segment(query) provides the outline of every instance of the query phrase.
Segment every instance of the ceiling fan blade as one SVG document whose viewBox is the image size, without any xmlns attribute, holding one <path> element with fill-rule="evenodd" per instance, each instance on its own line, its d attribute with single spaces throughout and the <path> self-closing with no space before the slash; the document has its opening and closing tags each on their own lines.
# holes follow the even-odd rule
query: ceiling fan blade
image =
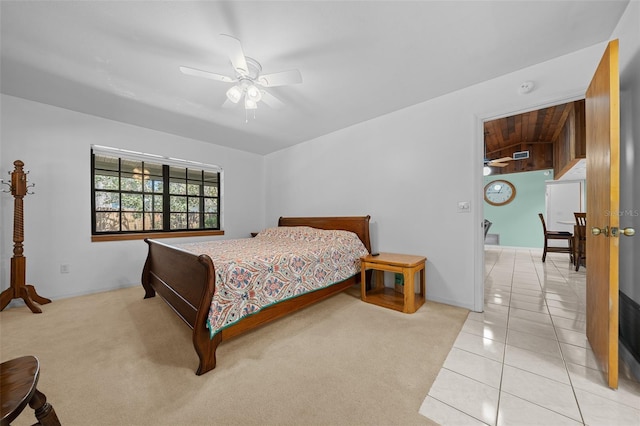
<svg viewBox="0 0 640 426">
<path fill-rule="evenodd" d="M 509 165 L 507 163 L 495 162 L 489 162 L 488 165 L 490 167 L 505 167 Z"/>
<path fill-rule="evenodd" d="M 262 96 L 261 101 L 265 103 L 268 106 L 275 109 L 279 109 L 283 107 L 284 107 L 284 103 L 280 100 L 268 92 L 266 91 L 262 91 Z"/>
<path fill-rule="evenodd" d="M 232 82 L 237 81 L 230 77 L 197 69 L 181 66 L 179 68 L 182 73 L 193 76 L 206 78 L 218 81 L 227 82 Z"/>
<path fill-rule="evenodd" d="M 228 98 L 223 102 L 222 107 L 226 109 L 230 109 L 235 108 L 238 104 L 231 101 Z"/>
<path fill-rule="evenodd" d="M 265 87 L 272 87 L 286 85 L 297 84 L 302 82 L 302 77 L 300 71 L 296 69 L 285 71 L 269 74 L 261 75 L 258 80 L 261 85 Z"/>
<path fill-rule="evenodd" d="M 490 163 L 494 162 L 499 163 L 504 163 L 506 161 L 510 161 L 514 159 L 510 157 L 503 157 L 501 158 L 497 158 L 494 160 L 489 160 Z"/>
<path fill-rule="evenodd" d="M 244 76 L 248 74 L 249 70 L 240 40 L 232 36 L 225 34 L 220 34 L 221 45 L 223 50 L 229 58 L 234 68 L 239 74 Z"/>
<path fill-rule="evenodd" d="M 513 160 L 513 158 L 509 157 L 502 157 L 502 158 L 491 160 L 489 161 L 492 162 L 504 162 Z"/>
</svg>

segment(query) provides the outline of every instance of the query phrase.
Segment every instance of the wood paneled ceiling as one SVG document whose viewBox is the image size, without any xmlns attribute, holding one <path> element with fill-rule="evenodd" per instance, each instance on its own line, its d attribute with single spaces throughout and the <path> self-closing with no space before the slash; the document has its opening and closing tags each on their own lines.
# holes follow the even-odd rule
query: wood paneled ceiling
<svg viewBox="0 0 640 426">
<path fill-rule="evenodd" d="M 506 173 L 547 169 L 553 168 L 553 143 L 557 141 L 571 109 L 572 102 L 485 122 L 484 129 L 485 159 L 490 160 L 505 157 L 511 157 L 514 152 L 525 151 L 530 151 L 530 159 L 512 161 L 510 165 L 502 169 L 494 167 L 494 172 L 501 173 Z"/>
</svg>

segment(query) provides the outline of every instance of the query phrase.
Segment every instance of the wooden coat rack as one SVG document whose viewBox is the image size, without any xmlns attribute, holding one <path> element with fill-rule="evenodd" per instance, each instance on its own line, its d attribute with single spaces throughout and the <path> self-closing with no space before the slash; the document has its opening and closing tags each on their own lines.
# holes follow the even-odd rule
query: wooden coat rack
<svg viewBox="0 0 640 426">
<path fill-rule="evenodd" d="M 15 199 L 14 204 L 14 254 L 11 260 L 11 285 L 0 294 L 0 311 L 4 309 L 12 299 L 22 298 L 26 305 L 30 308 L 33 313 L 42 313 L 42 310 L 35 303 L 42 304 L 50 303 L 51 300 L 38 295 L 33 285 L 26 284 L 26 259 L 23 255 L 24 227 L 23 216 L 23 198 L 29 193 L 27 189 L 36 185 L 27 185 L 27 174 L 23 170 L 24 162 L 17 160 L 13 162 L 15 168 L 11 175 L 11 183 L 2 182 L 10 187 L 10 191 L 3 192 L 11 192 Z"/>
</svg>

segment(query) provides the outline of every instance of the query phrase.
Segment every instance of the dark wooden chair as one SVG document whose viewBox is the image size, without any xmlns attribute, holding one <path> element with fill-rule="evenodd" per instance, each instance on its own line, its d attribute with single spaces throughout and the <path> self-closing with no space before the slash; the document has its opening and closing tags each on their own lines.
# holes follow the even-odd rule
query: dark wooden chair
<svg viewBox="0 0 640 426">
<path fill-rule="evenodd" d="M 568 253 L 570 257 L 569 261 L 573 263 L 574 254 L 573 241 L 573 233 L 566 231 L 549 231 L 547 229 L 543 214 L 539 213 L 539 217 L 542 224 L 544 236 L 544 249 L 542 257 L 542 262 L 545 262 L 547 253 L 549 252 Z M 567 246 L 548 246 L 548 240 L 563 240 L 567 241 Z"/>
<path fill-rule="evenodd" d="M 489 229 L 492 225 L 492 222 L 486 219 L 484 219 L 484 238 L 486 239 Z"/>
<path fill-rule="evenodd" d="M 574 257 L 575 271 L 578 271 L 581 263 L 584 261 L 584 265 L 586 265 L 586 213 L 582 212 L 574 212 L 574 216 L 576 221 L 574 243 L 574 250 L 575 252 Z"/>
<path fill-rule="evenodd" d="M 37 425 L 48 426 L 61 426 L 57 416 L 51 404 L 47 403 L 45 395 L 36 388 L 39 379 L 40 367 L 38 359 L 33 356 L 24 356 L 0 363 L 0 387 L 1 413 L 0 426 L 8 426 L 23 410 L 28 403 L 35 412 L 35 416 L 38 421 Z"/>
</svg>

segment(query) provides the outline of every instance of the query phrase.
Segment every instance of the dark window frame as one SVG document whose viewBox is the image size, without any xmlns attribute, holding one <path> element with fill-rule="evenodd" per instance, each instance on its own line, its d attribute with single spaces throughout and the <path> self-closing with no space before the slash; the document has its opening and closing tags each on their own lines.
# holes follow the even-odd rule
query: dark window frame
<svg viewBox="0 0 640 426">
<path fill-rule="evenodd" d="M 219 167 L 192 162 L 104 147 L 96 149 L 91 148 L 91 223 L 92 241 L 105 241 L 150 238 L 164 238 L 209 235 L 224 235 L 222 228 L 222 194 L 223 172 Z M 101 196 L 115 201 L 113 209 L 100 207 L 100 203 L 95 200 Z M 98 217 L 101 216 L 119 229 L 105 229 L 100 227 Z M 106 186 L 96 188 L 97 176 L 105 177 Z M 96 157 L 109 160 L 97 165 Z M 140 166 L 132 169 L 126 166 L 134 163 Z M 132 220 L 133 226 L 127 226 L 128 220 Z M 172 204 L 171 197 L 177 197 Z M 162 207 L 159 211 L 159 201 Z"/>
</svg>

